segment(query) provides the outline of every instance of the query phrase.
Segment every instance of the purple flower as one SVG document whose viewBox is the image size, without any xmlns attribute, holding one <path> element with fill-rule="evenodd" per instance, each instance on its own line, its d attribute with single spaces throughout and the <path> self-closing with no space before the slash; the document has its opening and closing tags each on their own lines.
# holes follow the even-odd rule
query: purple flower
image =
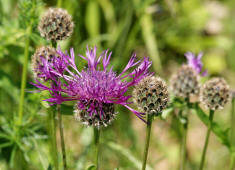
<svg viewBox="0 0 235 170">
<path fill-rule="evenodd" d="M 125 94 L 129 87 L 136 85 L 142 79 L 152 74 L 148 70 L 151 65 L 151 63 L 147 57 L 144 57 L 142 61 L 136 61 L 136 54 L 132 55 L 128 63 L 124 69 L 119 75 L 110 68 L 109 69 L 111 55 L 112 53 L 107 50 L 103 52 L 100 56 L 96 56 L 96 48 L 87 49 L 85 56 L 79 55 L 82 59 L 86 60 L 88 64 L 87 68 L 79 71 L 75 63 L 75 57 L 73 48 L 70 51 L 70 56 L 68 53 L 64 53 L 60 50 L 57 50 L 59 57 L 53 58 L 52 64 L 47 65 L 42 71 L 44 76 L 45 74 L 49 80 L 52 80 L 49 87 L 37 80 L 35 86 L 41 90 L 48 90 L 51 94 L 51 98 L 45 100 L 54 104 L 60 104 L 65 101 L 78 101 L 76 106 L 81 112 L 78 113 L 85 113 L 91 117 L 97 116 L 101 119 L 105 118 L 105 113 L 108 107 L 113 108 L 109 105 L 119 104 L 122 105 L 134 113 L 138 117 L 143 120 L 144 114 L 136 111 L 128 106 L 128 99 L 132 96 L 126 96 Z M 129 70 L 135 68 L 135 69 L 128 73 Z"/>
<path fill-rule="evenodd" d="M 197 55 L 199 56 L 195 56 L 192 52 L 188 52 L 186 53 L 185 54 L 186 59 L 187 57 L 188 65 L 190 66 L 199 74 L 203 75 L 201 76 L 205 76 L 207 75 L 207 71 L 202 72 L 203 63 L 202 63 L 201 59 L 203 55 L 203 53 L 201 52 Z"/>
</svg>

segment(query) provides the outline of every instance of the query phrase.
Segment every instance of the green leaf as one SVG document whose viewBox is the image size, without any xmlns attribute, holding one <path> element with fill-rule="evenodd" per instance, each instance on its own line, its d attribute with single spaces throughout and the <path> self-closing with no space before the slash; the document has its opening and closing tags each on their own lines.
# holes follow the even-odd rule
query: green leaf
<svg viewBox="0 0 235 170">
<path fill-rule="evenodd" d="M 213 122 L 212 126 L 212 130 L 215 135 L 220 139 L 222 143 L 230 149 L 231 146 L 228 133 L 228 129 L 222 129 L 222 127 L 218 124 L 215 122 Z M 196 106 L 196 112 L 201 121 L 207 126 L 209 125 L 209 119 L 208 117 L 201 108 L 197 105 Z"/>
<path fill-rule="evenodd" d="M 134 156 L 132 154 L 129 150 L 125 148 L 120 145 L 117 144 L 113 142 L 109 142 L 107 145 L 112 149 L 118 153 L 126 157 L 127 161 L 128 159 L 136 169 L 141 169 L 142 165 L 142 162 L 139 160 Z M 153 170 L 148 164 L 146 167 L 146 170 Z"/>
<path fill-rule="evenodd" d="M 8 147 L 12 145 L 12 142 L 8 142 L 0 144 L 0 148 L 3 148 Z"/>
<path fill-rule="evenodd" d="M 96 170 L 97 169 L 95 165 L 91 165 L 85 170 Z"/>
<path fill-rule="evenodd" d="M 166 119 L 170 114 L 173 110 L 173 108 L 166 108 L 168 109 L 164 109 L 162 112 L 161 117 L 164 119 Z"/>
<path fill-rule="evenodd" d="M 140 20 L 140 24 L 142 29 L 142 36 L 146 45 L 148 51 L 151 59 L 153 63 L 153 68 L 157 69 L 154 71 L 162 73 L 162 69 L 160 57 L 158 49 L 158 44 L 154 34 L 153 29 L 154 24 L 152 18 L 152 16 L 148 14 L 144 14 L 141 18 Z"/>
</svg>

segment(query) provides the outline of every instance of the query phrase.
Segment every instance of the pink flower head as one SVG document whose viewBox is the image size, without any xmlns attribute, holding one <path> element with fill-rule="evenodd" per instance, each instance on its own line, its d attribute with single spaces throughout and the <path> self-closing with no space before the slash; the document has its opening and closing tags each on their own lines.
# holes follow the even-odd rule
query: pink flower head
<svg viewBox="0 0 235 170">
<path fill-rule="evenodd" d="M 111 54 L 113 53 L 106 50 L 97 57 L 96 51 L 96 47 L 89 49 L 88 47 L 85 56 L 79 55 L 79 57 L 87 61 L 88 66 L 80 71 L 75 64 L 75 57 L 73 48 L 70 51 L 70 56 L 68 53 L 64 53 L 60 50 L 57 51 L 60 57 L 55 57 L 50 65 L 47 65 L 47 69 L 42 70 L 43 74 L 48 76 L 48 79 L 52 80 L 50 87 L 48 87 L 37 80 L 35 86 L 42 90 L 48 90 L 51 94 L 51 98 L 45 100 L 54 104 L 60 104 L 65 101 L 70 101 L 72 100 L 77 101 L 77 106 L 79 110 L 86 111 L 91 117 L 95 115 L 99 116 L 101 120 L 104 115 L 104 109 L 107 104 L 118 104 L 122 105 L 134 113 L 138 117 L 143 120 L 144 114 L 136 111 L 128 106 L 128 99 L 132 96 L 126 96 L 125 94 L 129 87 L 136 85 L 140 80 L 152 74 L 148 70 L 151 65 L 151 63 L 147 57 L 144 57 L 142 61 L 136 61 L 136 54 L 132 55 L 128 63 L 124 69 L 119 75 L 110 68 L 109 69 Z M 132 67 L 135 70 L 128 72 Z"/>
<path fill-rule="evenodd" d="M 202 63 L 201 59 L 203 55 L 203 53 L 201 52 L 197 55 L 199 56 L 195 56 L 192 52 L 188 52 L 186 53 L 185 54 L 186 59 L 187 57 L 188 65 L 190 66 L 199 74 L 203 75 L 201 76 L 206 76 L 207 74 L 207 70 L 202 72 L 203 63 Z"/>
</svg>

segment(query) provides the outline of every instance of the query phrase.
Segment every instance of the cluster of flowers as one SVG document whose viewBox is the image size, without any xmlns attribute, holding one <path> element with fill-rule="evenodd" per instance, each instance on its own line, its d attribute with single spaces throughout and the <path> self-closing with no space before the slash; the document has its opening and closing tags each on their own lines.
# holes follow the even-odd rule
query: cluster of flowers
<svg viewBox="0 0 235 170">
<path fill-rule="evenodd" d="M 143 165 L 145 170 L 152 119 L 154 116 L 158 116 L 167 106 L 169 102 L 169 94 L 167 86 L 164 80 L 150 72 L 149 69 L 152 63 L 147 56 L 137 61 L 136 53 L 132 55 L 129 61 L 120 74 L 116 73 L 110 63 L 112 53 L 107 50 L 103 51 L 100 55 L 97 55 L 97 48 L 87 48 L 85 56 L 79 54 L 79 59 L 87 61 L 87 67 L 80 70 L 77 67 L 75 61 L 76 56 L 72 47 L 69 53 L 49 46 L 43 46 L 38 48 L 32 58 L 32 69 L 35 77 L 35 81 L 34 85 L 42 91 L 44 90 L 50 92 L 50 98 L 44 100 L 51 103 L 51 105 L 55 104 L 59 105 L 67 101 L 75 101 L 74 110 L 75 118 L 85 125 L 94 127 L 98 129 L 109 125 L 116 117 L 115 105 L 119 104 L 125 107 L 135 114 L 140 119 L 147 123 L 148 136 Z M 200 78 L 207 75 L 207 71 L 203 71 L 203 65 L 201 61 L 202 53 L 197 56 L 190 52 L 185 54 L 188 63 L 181 66 L 172 76 L 169 82 L 170 92 L 177 98 L 183 99 L 187 102 L 199 102 L 212 111 L 223 108 L 229 100 L 231 96 L 231 92 L 229 86 L 223 78 L 213 78 L 209 80 L 202 85 L 200 83 Z M 54 43 L 59 40 L 64 40 L 72 34 L 74 26 L 71 16 L 65 10 L 58 8 L 50 8 L 42 18 L 38 26 L 41 36 Z M 128 105 L 132 103 L 129 99 L 133 96 L 133 103 L 138 107 L 139 111 L 135 110 Z M 125 95 L 130 87 L 134 87 L 132 95 Z"/>
<path fill-rule="evenodd" d="M 52 47 L 46 46 L 37 49 L 32 58 L 32 67 L 36 80 L 35 86 L 41 90 L 46 90 L 50 92 L 51 97 L 45 100 L 54 104 L 60 104 L 66 101 L 76 101 L 74 109 L 75 117 L 86 125 L 91 125 L 96 127 L 107 126 L 116 116 L 114 105 L 118 104 L 122 105 L 130 110 L 138 117 L 144 121 L 145 114 L 153 114 L 158 115 L 163 109 L 167 107 L 168 99 L 168 90 L 165 82 L 159 77 L 155 77 L 148 70 L 152 64 L 146 56 L 141 61 L 136 61 L 136 55 L 133 54 L 126 66 L 119 75 L 109 66 L 112 53 L 107 50 L 97 56 L 96 47 L 90 49 L 87 47 L 86 56 L 77 55 L 82 59 L 87 61 L 87 67 L 82 70 L 78 69 L 75 63 L 75 57 L 74 50 L 70 48 L 70 54 Z M 230 96 L 229 87 L 223 78 L 213 78 L 201 86 L 199 82 L 200 75 L 204 76 L 208 73 L 206 71 L 202 72 L 202 61 L 201 63 L 202 52 L 197 56 L 189 52 L 185 54 L 189 64 L 183 65 L 172 77 L 170 81 L 170 88 L 172 93 L 177 97 L 190 99 L 193 96 L 200 98 L 202 103 L 212 110 L 221 109 L 228 101 Z M 71 35 L 74 25 L 70 16 L 64 9 L 51 8 L 46 13 L 39 25 L 40 34 L 47 39 L 53 41 L 62 40 Z M 133 102 L 137 105 L 141 112 L 132 109 L 128 104 L 132 104 L 127 100 L 132 97 L 124 95 L 131 86 L 135 86 L 133 93 Z"/>
</svg>

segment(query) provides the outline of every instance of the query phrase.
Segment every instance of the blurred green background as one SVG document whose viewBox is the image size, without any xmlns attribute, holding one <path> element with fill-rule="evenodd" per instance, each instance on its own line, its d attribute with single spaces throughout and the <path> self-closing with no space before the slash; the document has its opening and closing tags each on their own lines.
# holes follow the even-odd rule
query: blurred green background
<svg viewBox="0 0 235 170">
<path fill-rule="evenodd" d="M 73 35 L 67 40 L 59 42 L 59 46 L 64 50 L 74 47 L 76 54 L 84 54 L 86 46 L 97 46 L 100 54 L 102 50 L 110 49 L 113 53 L 111 62 L 118 73 L 124 68 L 132 53 L 136 52 L 138 57 L 149 56 L 153 63 L 152 70 L 167 81 L 170 77 L 181 64 L 186 62 L 184 52 L 191 51 L 197 53 L 204 51 L 203 61 L 204 66 L 208 71 L 210 76 L 224 76 L 231 86 L 235 87 L 235 0 L 229 0 L 148 0 L 63 0 L 62 5 L 73 17 L 75 26 Z M 49 43 L 40 36 L 37 29 L 38 19 L 48 7 L 55 7 L 58 3 L 54 0 L 35 1 L 25 0 L 0 0 L 0 130 L 8 132 L 12 138 L 22 142 L 18 144 L 11 144 L 0 151 L 0 170 L 12 169 L 17 170 L 34 170 L 47 169 L 51 159 L 49 155 L 46 119 L 47 115 L 46 103 L 41 101 L 46 97 L 39 93 L 28 93 L 36 89 L 29 83 L 34 81 L 32 71 L 29 63 L 24 110 L 24 119 L 27 130 L 20 132 L 15 132 L 12 125 L 16 116 L 19 102 L 21 77 L 25 43 L 26 28 L 29 20 L 33 22 L 33 32 L 30 36 L 30 56 L 34 53 L 36 48 Z M 117 107 L 118 115 L 116 120 L 101 132 L 101 154 L 100 159 L 101 170 L 113 170 L 117 168 L 121 170 L 134 170 L 140 167 L 144 144 L 145 130 L 145 124 L 138 119 L 125 108 Z M 181 135 L 178 121 L 173 116 L 169 116 L 165 119 L 156 119 L 153 125 L 148 164 L 155 170 L 177 170 L 179 160 L 179 146 Z M 65 139 L 69 169 L 74 170 L 85 170 L 92 162 L 92 128 L 87 128 L 75 121 L 70 110 L 64 110 L 64 115 Z M 197 169 L 205 138 L 206 128 L 197 117 L 195 113 L 190 113 L 187 149 L 189 161 L 186 168 L 192 170 Z M 229 150 L 219 142 L 216 136 L 212 135 L 209 145 L 207 157 L 207 163 L 205 169 L 210 170 L 228 169 L 229 159 Z M 231 106 L 229 104 L 224 111 L 216 113 L 215 120 L 225 128 L 229 127 L 230 122 L 229 111 Z M 78 67 L 82 69 L 85 65 L 84 61 L 77 60 Z M 0 137 L 0 145 L 4 142 Z M 58 147 L 60 141 L 58 136 Z"/>
</svg>

